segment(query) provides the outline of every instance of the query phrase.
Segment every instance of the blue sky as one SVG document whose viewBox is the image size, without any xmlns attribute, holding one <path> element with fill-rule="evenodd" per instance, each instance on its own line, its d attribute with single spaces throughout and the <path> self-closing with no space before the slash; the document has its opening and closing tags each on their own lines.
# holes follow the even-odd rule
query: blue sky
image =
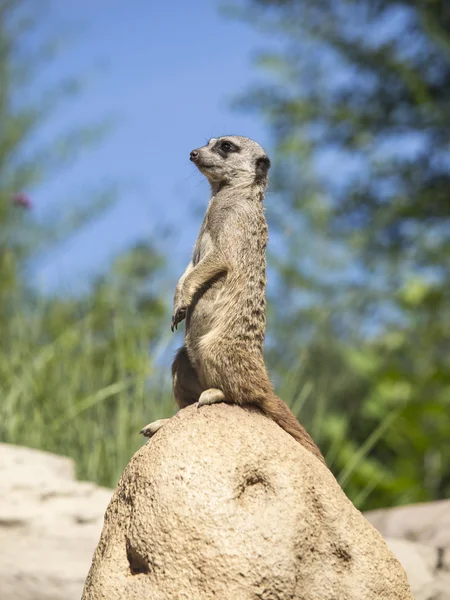
<svg viewBox="0 0 450 600">
<path fill-rule="evenodd" d="M 89 76 L 90 84 L 80 97 L 66 106 L 51 119 L 40 135 L 49 138 L 67 124 L 92 122 L 112 115 L 117 124 L 102 145 L 87 154 L 31 193 L 37 216 L 63 200 L 69 201 L 90 187 L 117 180 L 124 188 L 119 201 L 104 217 L 61 246 L 57 253 L 45 257 L 36 270 L 37 281 L 44 289 L 77 290 L 116 253 L 138 238 L 151 239 L 166 228 L 172 229 L 171 243 L 174 249 L 172 262 L 175 272 L 187 261 L 201 217 L 198 211 L 206 206 L 209 192 L 207 185 L 188 160 L 190 150 L 202 144 L 206 138 L 228 133 L 246 135 L 268 145 L 267 131 L 257 116 L 239 113 L 230 108 L 230 101 L 259 76 L 252 65 L 252 58 L 258 50 L 267 47 L 267 41 L 249 26 L 221 15 L 218 2 L 210 0 L 160 2 L 141 0 L 125 3 L 118 0 L 81 1 L 75 2 L 51 2 L 46 19 L 46 32 L 76 31 L 72 41 L 37 83 L 43 85 L 72 73 Z"/>
</svg>

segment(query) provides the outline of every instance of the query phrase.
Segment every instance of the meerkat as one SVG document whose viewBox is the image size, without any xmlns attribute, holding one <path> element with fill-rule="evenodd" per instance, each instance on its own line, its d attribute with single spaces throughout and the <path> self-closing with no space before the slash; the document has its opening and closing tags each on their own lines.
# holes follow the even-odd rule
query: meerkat
<svg viewBox="0 0 450 600">
<path fill-rule="evenodd" d="M 266 248 L 268 241 L 268 230 L 263 203 L 270 161 L 262 147 L 251 139 L 239 136 L 212 138 L 205 146 L 191 151 L 190 159 L 208 180 L 211 187 L 211 198 L 194 249 L 192 259 L 176 286 L 171 327 L 173 332 L 180 322 L 186 319 L 185 344 L 178 350 L 172 366 L 173 392 L 180 409 L 198 401 L 198 407 L 219 402 L 226 402 L 258 408 L 322 461 L 325 462 L 319 449 L 288 407 L 274 392 L 265 365 L 263 353 L 266 325 Z M 141 432 L 149 438 L 168 420 L 163 419 L 147 425 Z"/>
</svg>

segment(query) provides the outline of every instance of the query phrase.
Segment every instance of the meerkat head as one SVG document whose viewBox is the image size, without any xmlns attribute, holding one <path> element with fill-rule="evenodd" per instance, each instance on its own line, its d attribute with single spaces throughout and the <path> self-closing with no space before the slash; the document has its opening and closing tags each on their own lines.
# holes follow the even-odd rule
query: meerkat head
<svg viewBox="0 0 450 600">
<path fill-rule="evenodd" d="M 190 159 L 208 179 L 213 189 L 227 184 L 235 186 L 255 185 L 263 191 L 267 185 L 268 171 L 270 164 L 270 160 L 261 146 L 251 139 L 240 136 L 224 136 L 219 138 L 213 138 L 204 146 L 193 150 L 190 154 Z"/>
</svg>

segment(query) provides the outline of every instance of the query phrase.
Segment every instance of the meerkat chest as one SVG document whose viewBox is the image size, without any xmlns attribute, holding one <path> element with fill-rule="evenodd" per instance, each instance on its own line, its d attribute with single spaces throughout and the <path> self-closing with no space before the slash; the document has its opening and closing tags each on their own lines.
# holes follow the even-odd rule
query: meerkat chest
<svg viewBox="0 0 450 600">
<path fill-rule="evenodd" d="M 193 257 L 193 262 L 194 266 L 208 254 L 213 248 L 213 242 L 210 233 L 206 229 L 203 231 L 201 231 L 196 243 L 194 250 Z"/>
<path fill-rule="evenodd" d="M 214 241 L 215 243 L 214 235 L 215 209 L 214 211 L 215 206 L 213 202 L 211 202 L 205 215 L 199 233 L 195 246 L 193 256 L 193 262 L 194 266 L 210 252 L 214 249 Z"/>
</svg>

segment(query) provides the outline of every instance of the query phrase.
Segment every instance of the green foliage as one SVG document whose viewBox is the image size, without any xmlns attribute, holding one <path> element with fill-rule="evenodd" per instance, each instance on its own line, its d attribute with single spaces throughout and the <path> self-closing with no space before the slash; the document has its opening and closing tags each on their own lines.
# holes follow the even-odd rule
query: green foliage
<svg viewBox="0 0 450 600">
<path fill-rule="evenodd" d="M 80 477 L 95 480 L 105 485 L 114 485 L 132 453 L 142 442 L 137 433 L 146 423 L 169 414 L 172 409 L 171 391 L 149 359 L 149 341 L 152 342 L 152 355 L 154 359 L 163 351 L 168 340 L 160 337 L 160 325 L 164 312 L 162 304 L 147 283 L 154 276 L 155 254 L 149 249 L 139 246 L 125 258 L 120 258 L 108 274 L 94 285 L 89 297 L 78 299 L 54 299 L 42 298 L 24 304 L 22 298 L 16 297 L 11 320 L 2 331 L 2 344 L 0 352 L 0 440 L 19 443 L 75 457 Z M 138 268 L 145 261 L 145 270 Z"/>
<path fill-rule="evenodd" d="M 40 140 L 39 133 L 61 106 L 80 92 L 83 87 L 78 77 L 69 77 L 47 88 L 42 84 L 35 86 L 57 55 L 58 39 L 40 42 L 43 4 L 37 3 L 0 0 L 0 250 L 0 295 L 19 285 L 25 285 L 24 270 L 43 253 L 52 248 L 57 242 L 64 240 L 94 219 L 98 218 L 114 199 L 115 186 L 94 191 L 89 194 L 89 203 L 80 204 L 79 198 L 58 199 L 57 208 L 52 205 L 52 216 L 39 221 L 31 217 L 32 202 L 29 197 L 30 191 L 42 186 L 57 172 L 72 161 L 87 147 L 100 141 L 107 128 L 106 122 L 72 128 L 68 127 L 48 141 Z M 86 189 L 80 189 L 78 194 L 86 196 Z"/>
<path fill-rule="evenodd" d="M 114 485 L 133 452 L 142 442 L 138 434 L 143 425 L 170 412 L 172 402 L 167 380 L 162 382 L 154 362 L 167 343 L 161 336 L 161 324 L 165 311 L 157 292 L 157 278 L 162 263 L 156 249 L 146 244 L 137 245 L 118 259 L 103 276 L 94 282 L 86 295 L 71 298 L 42 296 L 29 283 L 30 266 L 45 252 L 56 252 L 59 243 L 101 215 L 110 206 L 116 185 L 86 193 L 85 185 L 76 191 L 85 198 L 83 203 L 76 197 L 58 201 L 58 211 L 52 205 L 52 215 L 39 220 L 34 217 L 32 191 L 42 187 L 71 160 L 86 151 L 104 129 L 103 124 L 65 130 L 46 146 L 38 134 L 61 102 L 72 98 L 80 89 L 78 79 L 63 81 L 48 90 L 33 85 L 54 56 L 55 43 L 48 43 L 35 47 L 42 16 L 36 3 L 0 0 L 0 229 L 0 440 L 62 453 L 75 459 L 80 477 L 95 480 L 105 485 Z"/>
<path fill-rule="evenodd" d="M 355 504 L 364 508 L 449 497 L 450 491 L 449 409 L 450 347 L 450 110 L 450 12 L 446 1 L 354 0 L 252 0 L 238 14 L 276 36 L 277 50 L 263 55 L 259 61 L 271 81 L 250 91 L 240 102 L 241 107 L 262 112 L 274 133 L 277 164 L 271 181 L 277 204 L 269 209 L 278 242 L 272 264 L 276 269 L 271 308 L 269 358 L 281 395 L 292 404 L 325 451 L 333 469 Z"/>
</svg>

